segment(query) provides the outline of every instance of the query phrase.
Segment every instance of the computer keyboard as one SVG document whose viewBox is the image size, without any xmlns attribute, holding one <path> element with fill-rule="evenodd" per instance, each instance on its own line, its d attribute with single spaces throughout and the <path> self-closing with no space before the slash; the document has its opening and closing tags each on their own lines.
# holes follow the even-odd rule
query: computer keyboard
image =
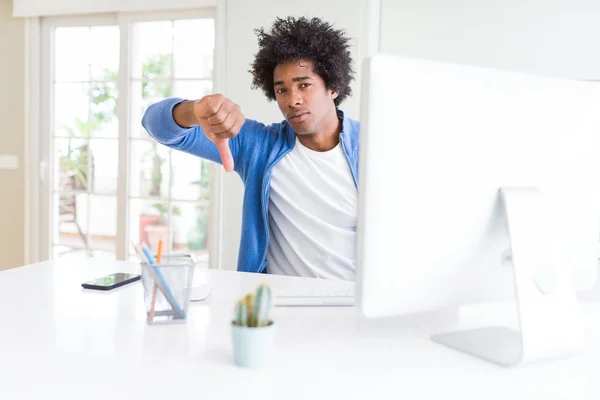
<svg viewBox="0 0 600 400">
<path fill-rule="evenodd" d="M 274 294 L 273 302 L 276 307 L 294 307 L 329 306 L 342 306 L 349 307 L 354 306 L 355 302 L 354 297 L 354 290 L 347 289 L 343 290 L 336 289 L 332 290 L 327 289 L 325 290 L 276 290 L 272 293 Z"/>
</svg>

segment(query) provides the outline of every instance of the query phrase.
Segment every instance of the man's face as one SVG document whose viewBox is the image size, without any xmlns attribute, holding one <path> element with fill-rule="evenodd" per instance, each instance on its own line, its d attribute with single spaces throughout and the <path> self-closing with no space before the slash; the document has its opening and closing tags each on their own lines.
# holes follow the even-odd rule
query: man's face
<svg viewBox="0 0 600 400">
<path fill-rule="evenodd" d="M 337 118 L 334 101 L 338 94 L 326 88 L 325 83 L 319 75 L 313 72 L 313 64 L 311 60 L 300 59 L 290 61 L 277 65 L 274 71 L 274 85 L 275 95 L 280 109 L 286 119 L 298 135 L 308 135 L 318 133 L 321 123 L 327 118 Z"/>
</svg>

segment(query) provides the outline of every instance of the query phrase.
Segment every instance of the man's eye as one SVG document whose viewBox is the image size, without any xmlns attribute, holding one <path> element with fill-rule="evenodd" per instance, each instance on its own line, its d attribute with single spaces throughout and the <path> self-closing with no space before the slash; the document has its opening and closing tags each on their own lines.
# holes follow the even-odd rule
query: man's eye
<svg viewBox="0 0 600 400">
<path fill-rule="evenodd" d="M 299 86 L 302 88 L 306 88 L 312 85 L 308 83 L 303 83 Z"/>
<path fill-rule="evenodd" d="M 285 89 L 281 88 L 279 89 L 277 89 L 276 92 L 277 94 L 281 94 L 285 92 Z"/>
</svg>

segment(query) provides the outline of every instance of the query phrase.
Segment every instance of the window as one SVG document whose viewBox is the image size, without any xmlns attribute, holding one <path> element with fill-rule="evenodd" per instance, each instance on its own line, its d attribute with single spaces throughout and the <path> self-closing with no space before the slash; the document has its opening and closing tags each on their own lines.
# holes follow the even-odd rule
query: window
<svg viewBox="0 0 600 400">
<path fill-rule="evenodd" d="M 168 149 L 152 140 L 141 125 L 142 115 L 149 105 L 166 97 L 199 98 L 213 91 L 214 17 L 211 13 L 187 12 L 174 14 L 153 14 L 149 16 L 107 16 L 72 18 L 51 18 L 44 20 L 43 103 L 49 105 L 43 115 L 40 143 L 41 157 L 51 167 L 42 172 L 41 214 L 48 222 L 46 232 L 41 232 L 41 258 L 78 257 L 125 259 L 136 257 L 129 243 L 145 241 L 155 250 L 159 240 L 163 240 L 167 251 L 191 253 L 207 263 L 209 239 L 211 163 L 185 153 Z"/>
</svg>

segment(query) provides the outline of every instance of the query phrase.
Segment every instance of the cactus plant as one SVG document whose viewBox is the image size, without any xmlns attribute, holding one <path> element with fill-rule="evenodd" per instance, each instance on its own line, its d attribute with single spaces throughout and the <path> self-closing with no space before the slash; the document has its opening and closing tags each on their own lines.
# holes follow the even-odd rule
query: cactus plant
<svg viewBox="0 0 600 400">
<path fill-rule="evenodd" d="M 239 326 L 247 326 L 248 314 L 247 306 L 246 305 L 245 301 L 241 300 L 236 303 L 236 313 L 235 324 Z"/>
<path fill-rule="evenodd" d="M 247 294 L 236 302 L 234 319 L 233 323 L 238 326 L 255 327 L 259 327 L 268 326 L 271 322 L 269 315 L 271 304 L 271 291 L 268 285 L 262 284 L 252 293 Z"/>
<path fill-rule="evenodd" d="M 256 290 L 254 298 L 254 316 L 257 327 L 269 325 L 269 314 L 271 302 L 271 292 L 269 286 L 263 284 L 259 286 Z"/>
<path fill-rule="evenodd" d="M 244 297 L 243 301 L 245 302 L 247 310 L 247 321 L 246 326 L 251 327 L 255 326 L 254 323 L 254 296 L 251 292 Z"/>
</svg>

